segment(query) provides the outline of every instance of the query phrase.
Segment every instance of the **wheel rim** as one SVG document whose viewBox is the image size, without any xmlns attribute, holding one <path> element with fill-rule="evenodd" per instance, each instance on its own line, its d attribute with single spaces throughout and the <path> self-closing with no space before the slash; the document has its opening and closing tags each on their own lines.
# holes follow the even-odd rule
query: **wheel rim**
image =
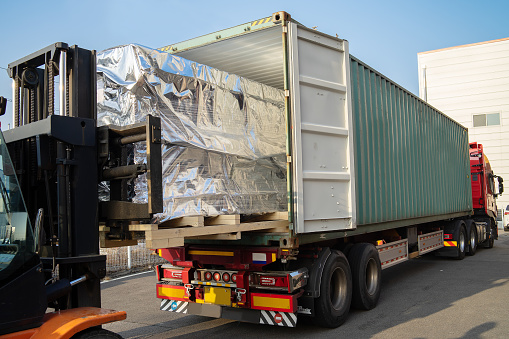
<svg viewBox="0 0 509 339">
<path fill-rule="evenodd" d="M 379 276 L 378 271 L 377 264 L 374 258 L 370 258 L 367 264 L 366 271 L 366 288 L 369 295 L 374 295 L 377 289 Z"/>
<path fill-rule="evenodd" d="M 342 308 L 342 303 L 346 300 L 347 292 L 347 279 L 346 274 L 342 268 L 336 268 L 332 274 L 331 283 L 330 289 L 331 293 L 330 297 L 332 306 L 334 309 L 339 310 Z"/>
<path fill-rule="evenodd" d="M 464 232 L 460 232 L 459 243 L 459 248 L 461 252 L 464 252 L 465 248 L 465 236 Z"/>
<path fill-rule="evenodd" d="M 470 238 L 470 247 L 471 249 L 475 249 L 476 243 L 476 239 L 475 232 L 472 228 Z"/>
</svg>

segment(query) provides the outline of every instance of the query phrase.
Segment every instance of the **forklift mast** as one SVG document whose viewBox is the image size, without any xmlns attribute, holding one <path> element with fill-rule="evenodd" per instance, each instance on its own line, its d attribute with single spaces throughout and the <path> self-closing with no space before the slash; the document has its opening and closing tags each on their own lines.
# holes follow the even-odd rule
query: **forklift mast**
<svg viewBox="0 0 509 339">
<path fill-rule="evenodd" d="M 0 335 L 4 326 L 17 330 L 38 326 L 48 306 L 60 310 L 89 306 L 100 307 L 100 280 L 106 273 L 106 257 L 99 254 L 99 222 L 109 228 L 111 238 L 130 240 L 129 223 L 134 220 L 149 221 L 154 214 L 162 211 L 161 158 L 161 130 L 159 118 L 149 117 L 146 122 L 127 126 L 97 126 L 96 73 L 96 52 L 59 42 L 51 45 L 10 64 L 8 71 L 13 83 L 13 129 L 3 132 L 12 159 L 11 172 L 17 176 L 19 190 L 26 204 L 27 227 L 34 235 L 33 258 L 14 274 L 0 282 L 0 293 L 9 290 L 12 296 L 0 313 Z M 148 204 L 135 204 L 130 201 L 128 181 L 146 172 L 149 195 Z M 147 159 L 145 164 L 131 164 L 128 156 L 134 142 L 146 142 Z M 109 201 L 99 201 L 98 185 L 104 181 L 110 186 Z M 27 298 L 20 304 L 20 296 L 30 289 L 43 298 Z M 10 312 L 10 322 L 4 321 L 3 312 Z M 34 276 L 30 279 L 20 279 L 28 273 Z M 27 316 L 26 309 L 38 310 Z"/>
</svg>

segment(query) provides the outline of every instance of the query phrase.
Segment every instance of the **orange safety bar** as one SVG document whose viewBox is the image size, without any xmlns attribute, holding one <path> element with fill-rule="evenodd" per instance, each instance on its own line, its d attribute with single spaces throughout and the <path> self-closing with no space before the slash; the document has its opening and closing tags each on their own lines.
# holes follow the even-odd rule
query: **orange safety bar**
<svg viewBox="0 0 509 339">
<path fill-rule="evenodd" d="M 80 332 L 89 328 L 111 322 L 125 320 L 126 318 L 126 312 L 92 307 L 83 307 L 79 308 L 71 309 L 51 313 L 47 313 L 43 319 L 43 323 L 40 327 L 4 335 L 0 337 L 2 339 L 43 339 L 50 338 L 67 339 Z"/>
</svg>

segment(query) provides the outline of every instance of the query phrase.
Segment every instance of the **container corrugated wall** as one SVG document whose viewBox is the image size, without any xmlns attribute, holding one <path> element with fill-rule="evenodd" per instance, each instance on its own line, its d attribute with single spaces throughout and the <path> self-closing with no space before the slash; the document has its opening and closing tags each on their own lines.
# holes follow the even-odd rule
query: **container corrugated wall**
<svg viewBox="0 0 509 339">
<path fill-rule="evenodd" d="M 416 218 L 423 218 L 470 211 L 472 206 L 471 195 L 467 129 L 446 116 L 360 61 L 351 56 L 351 73 L 356 182 L 357 224 L 364 225 Z"/>
</svg>

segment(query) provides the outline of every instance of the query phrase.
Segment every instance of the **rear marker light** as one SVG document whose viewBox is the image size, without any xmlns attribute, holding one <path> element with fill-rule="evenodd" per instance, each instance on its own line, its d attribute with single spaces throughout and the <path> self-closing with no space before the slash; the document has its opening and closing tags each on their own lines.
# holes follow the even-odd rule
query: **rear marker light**
<svg viewBox="0 0 509 339">
<path fill-rule="evenodd" d="M 210 281 L 212 278 L 212 273 L 208 272 L 205 272 L 204 276 L 205 280 Z"/>
<path fill-rule="evenodd" d="M 217 272 L 216 271 L 213 275 L 213 279 L 216 281 L 220 281 L 221 277 L 221 274 Z"/>
<path fill-rule="evenodd" d="M 224 282 L 229 282 L 230 280 L 230 276 L 229 274 L 225 272 L 224 274 L 223 272 L 222 279 Z"/>
<path fill-rule="evenodd" d="M 275 276 L 277 277 L 265 276 L 260 276 L 259 280 L 259 284 L 262 286 L 284 287 L 288 287 L 288 282 L 286 278 L 287 277 Z"/>
<path fill-rule="evenodd" d="M 232 282 L 236 283 L 237 279 L 237 274 L 233 274 L 231 278 L 232 280 Z"/>
<path fill-rule="evenodd" d="M 260 283 L 261 285 L 270 286 L 275 286 L 276 284 L 276 279 L 271 277 L 261 277 L 260 279 Z"/>
</svg>

